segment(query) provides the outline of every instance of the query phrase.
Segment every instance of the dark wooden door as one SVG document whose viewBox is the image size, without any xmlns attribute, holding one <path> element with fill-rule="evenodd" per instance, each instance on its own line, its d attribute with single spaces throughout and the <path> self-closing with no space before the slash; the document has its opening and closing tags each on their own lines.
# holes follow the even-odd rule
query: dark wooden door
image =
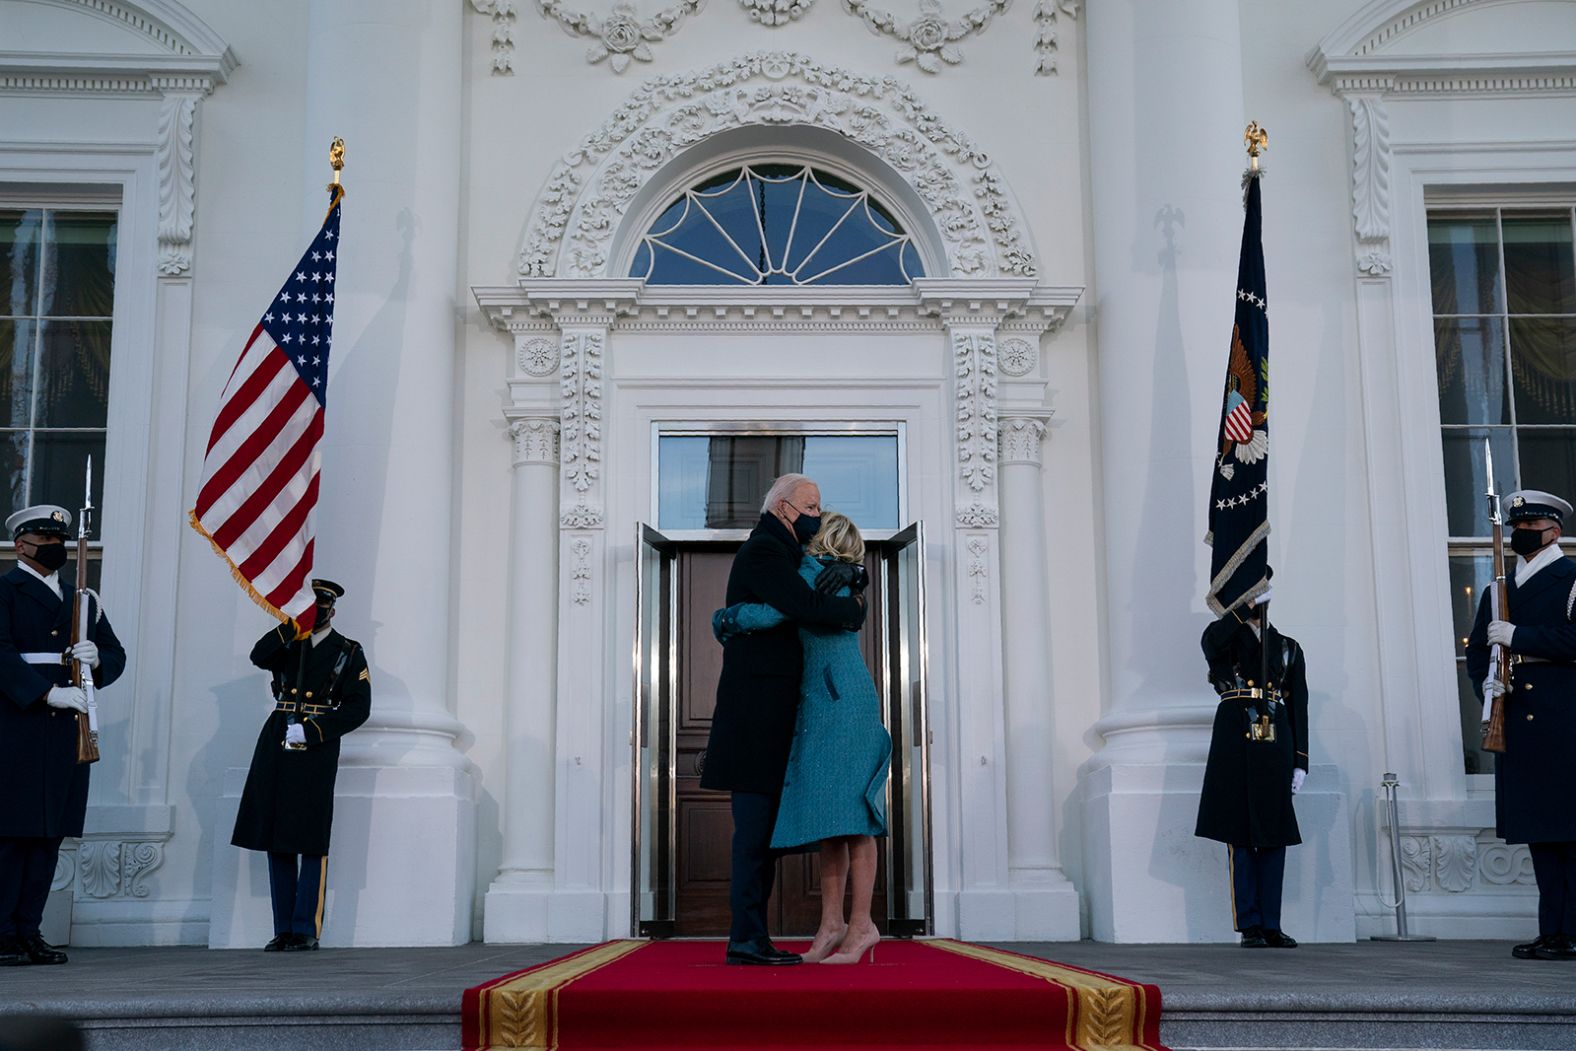
<svg viewBox="0 0 1576 1051">
<path fill-rule="evenodd" d="M 679 657 L 676 723 L 676 935 L 726 937 L 729 925 L 728 895 L 732 828 L 728 794 L 700 789 L 697 762 L 707 744 L 723 650 L 711 636 L 711 614 L 724 604 L 727 579 L 737 545 L 706 544 L 682 549 L 678 557 L 679 607 L 677 647 Z M 819 860 L 815 851 L 779 860 L 776 885 L 768 911 L 773 936 L 809 936 L 817 927 L 820 915 Z M 874 582 L 869 596 L 871 613 L 860 636 L 866 662 L 878 684 L 884 603 L 876 593 L 879 578 L 873 550 L 866 560 Z M 872 910 L 879 926 L 886 920 L 886 873 L 883 841 Z"/>
</svg>

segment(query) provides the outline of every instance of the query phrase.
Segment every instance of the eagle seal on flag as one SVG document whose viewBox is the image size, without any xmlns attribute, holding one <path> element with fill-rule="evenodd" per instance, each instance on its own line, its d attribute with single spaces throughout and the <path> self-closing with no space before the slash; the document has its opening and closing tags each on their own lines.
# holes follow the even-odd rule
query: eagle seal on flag
<svg viewBox="0 0 1576 1051">
<path fill-rule="evenodd" d="M 1231 480 L 1235 472 L 1235 461 L 1250 464 L 1256 464 L 1268 454 L 1267 411 L 1254 411 L 1253 405 L 1258 404 L 1258 377 L 1240 335 L 1240 326 L 1234 325 L 1227 374 L 1226 403 L 1222 431 L 1222 445 L 1216 466 L 1223 478 Z"/>
</svg>

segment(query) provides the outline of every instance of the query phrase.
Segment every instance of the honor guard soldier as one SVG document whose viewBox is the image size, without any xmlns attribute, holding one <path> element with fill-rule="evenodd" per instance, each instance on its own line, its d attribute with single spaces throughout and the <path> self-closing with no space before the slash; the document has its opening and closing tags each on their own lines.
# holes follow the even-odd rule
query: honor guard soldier
<svg viewBox="0 0 1576 1051">
<path fill-rule="evenodd" d="M 335 602 L 345 590 L 331 580 L 315 579 L 311 583 L 317 600 L 315 627 L 309 639 L 296 641 L 290 624 L 283 624 L 263 636 L 252 649 L 251 662 L 271 673 L 275 706 L 259 735 L 241 800 L 231 844 L 267 852 L 275 936 L 264 951 L 317 950 L 321 937 L 334 792 L 341 738 L 364 723 L 370 712 L 370 677 L 362 646 L 330 628 Z"/>
<path fill-rule="evenodd" d="M 1539 936 L 1532 942 L 1515 946 L 1511 953 L 1519 959 L 1576 960 L 1576 564 L 1564 556 L 1558 544 L 1564 518 L 1572 513 L 1572 504 L 1545 491 L 1525 490 L 1509 495 L 1507 519 L 1512 528 L 1510 544 L 1517 556 L 1513 577 L 1506 575 L 1509 621 L 1494 620 L 1490 603 L 1494 588 L 1485 588 L 1466 647 L 1467 674 L 1486 701 L 1504 697 L 1504 752 L 1495 756 L 1496 833 L 1509 844 L 1528 844 L 1539 893 Z M 1503 646 L 1511 662 L 1509 692 L 1491 672 L 1491 646 Z"/>
<path fill-rule="evenodd" d="M 126 654 L 92 594 L 83 639 L 71 646 L 73 589 L 62 586 L 58 571 L 69 561 L 65 541 L 70 535 L 71 513 L 51 504 L 18 510 L 6 520 L 18 557 L 16 566 L 0 578 L 0 802 L 0 965 L 64 964 L 68 957 L 41 938 L 40 926 L 62 838 L 82 836 L 88 794 L 90 763 L 78 761 L 77 715 L 88 711 L 84 690 L 71 684 L 70 659 L 91 667 L 96 686 L 109 686 L 124 672 Z"/>
<path fill-rule="evenodd" d="M 1302 842 L 1291 798 L 1301 789 L 1309 764 L 1307 691 L 1304 653 L 1296 640 L 1262 624 L 1260 607 L 1251 603 L 1245 615 L 1233 609 L 1206 628 L 1200 641 L 1208 664 L 1210 682 L 1220 696 L 1213 727 L 1194 835 L 1223 842 L 1228 846 L 1234 929 L 1240 932 L 1242 947 L 1296 948 L 1297 942 L 1281 930 L 1282 887 L 1287 847 Z M 1267 633 L 1268 679 L 1261 641 Z"/>
</svg>

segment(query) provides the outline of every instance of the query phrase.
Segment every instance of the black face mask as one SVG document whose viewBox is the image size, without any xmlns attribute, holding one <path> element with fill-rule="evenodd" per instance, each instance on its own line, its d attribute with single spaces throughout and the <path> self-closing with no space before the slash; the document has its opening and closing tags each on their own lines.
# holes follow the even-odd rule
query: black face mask
<svg viewBox="0 0 1576 1051">
<path fill-rule="evenodd" d="M 1543 537 L 1548 530 L 1544 529 L 1517 528 L 1512 530 L 1510 545 L 1513 551 L 1524 559 L 1529 557 L 1545 546 Z"/>
<path fill-rule="evenodd" d="M 56 543 L 34 544 L 34 551 L 30 557 L 36 562 L 43 566 L 46 572 L 55 572 L 65 565 L 69 558 L 65 544 L 61 541 Z"/>
<path fill-rule="evenodd" d="M 821 517 L 801 513 L 794 522 L 793 529 L 795 537 L 800 544 L 808 544 L 818 532 L 821 526 Z"/>
<path fill-rule="evenodd" d="M 321 604 L 316 605 L 316 617 L 314 625 L 314 631 L 320 631 L 329 626 L 334 614 L 334 607 L 331 603 L 327 605 Z"/>
</svg>

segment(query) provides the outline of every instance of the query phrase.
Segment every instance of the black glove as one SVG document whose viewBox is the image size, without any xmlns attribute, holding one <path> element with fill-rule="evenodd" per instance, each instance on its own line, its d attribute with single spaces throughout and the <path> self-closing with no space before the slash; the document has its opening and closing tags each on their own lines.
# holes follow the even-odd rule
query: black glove
<svg viewBox="0 0 1576 1051">
<path fill-rule="evenodd" d="M 822 594 L 832 595 L 845 586 L 849 587 L 854 594 L 860 594 L 868 585 L 868 575 L 864 566 L 860 564 L 837 561 L 827 566 L 820 572 L 815 581 L 815 589 Z"/>
</svg>

